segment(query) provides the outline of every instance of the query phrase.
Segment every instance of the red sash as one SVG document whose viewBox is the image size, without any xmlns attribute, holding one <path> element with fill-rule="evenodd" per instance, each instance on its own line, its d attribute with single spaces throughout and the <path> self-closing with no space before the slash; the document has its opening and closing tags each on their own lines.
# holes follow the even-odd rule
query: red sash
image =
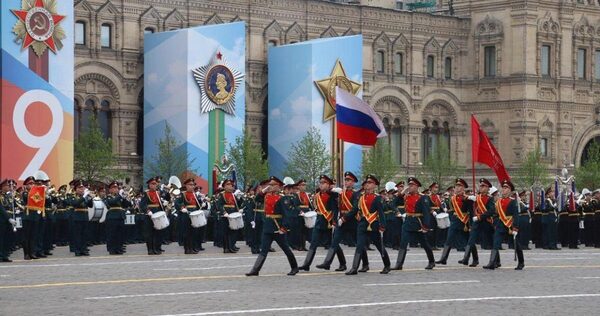
<svg viewBox="0 0 600 316">
<path fill-rule="evenodd" d="M 512 227 L 513 223 L 513 217 L 511 216 L 507 216 L 506 213 L 508 206 L 512 200 L 511 198 L 502 198 L 496 202 L 496 210 L 498 214 L 499 218 L 506 227 L 510 229 Z"/>
<path fill-rule="evenodd" d="M 461 208 L 463 204 L 462 200 L 459 196 L 455 195 L 451 197 L 451 201 L 455 214 L 458 218 L 459 220 L 465 224 L 467 224 L 469 219 L 467 213 L 463 212 Z"/>
<path fill-rule="evenodd" d="M 344 190 L 344 191 L 341 195 L 341 210 L 344 211 L 350 211 L 352 208 L 352 204 L 349 197 L 345 194 L 350 193 L 350 198 L 354 192 L 351 190 Z"/>
<path fill-rule="evenodd" d="M 322 198 L 322 193 L 318 193 L 315 195 L 315 199 L 318 213 L 324 216 L 328 223 L 329 222 L 333 219 L 333 212 L 328 211 L 325 206 L 325 204 L 328 200 L 330 196 L 326 195 Z M 325 202 L 322 200 L 325 199 Z"/>
<path fill-rule="evenodd" d="M 362 215 L 367 221 L 369 224 L 369 228 L 371 227 L 370 226 L 374 221 L 378 219 L 378 213 L 376 212 L 371 213 L 370 208 L 375 197 L 375 195 L 367 196 L 366 194 L 362 194 L 359 200 L 359 205 Z"/>
<path fill-rule="evenodd" d="M 151 203 L 149 204 L 156 204 L 160 205 L 160 198 L 157 191 L 149 191 L 148 190 L 147 195 Z M 150 194 L 150 193 L 154 193 L 155 194 Z"/>
<path fill-rule="evenodd" d="M 436 194 L 432 194 L 431 197 L 431 199 L 434 205 L 439 208 L 440 206 L 441 208 L 441 201 L 438 195 Z"/>
</svg>

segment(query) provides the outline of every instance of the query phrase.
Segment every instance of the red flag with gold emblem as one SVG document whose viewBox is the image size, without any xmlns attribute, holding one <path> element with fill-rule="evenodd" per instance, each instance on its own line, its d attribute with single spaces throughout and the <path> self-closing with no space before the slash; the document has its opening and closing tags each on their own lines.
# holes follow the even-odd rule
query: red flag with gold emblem
<svg viewBox="0 0 600 316">
<path fill-rule="evenodd" d="M 29 192 L 28 194 L 27 207 L 28 209 L 33 210 L 44 211 L 45 209 L 45 187 L 43 186 L 33 186 Z"/>
</svg>

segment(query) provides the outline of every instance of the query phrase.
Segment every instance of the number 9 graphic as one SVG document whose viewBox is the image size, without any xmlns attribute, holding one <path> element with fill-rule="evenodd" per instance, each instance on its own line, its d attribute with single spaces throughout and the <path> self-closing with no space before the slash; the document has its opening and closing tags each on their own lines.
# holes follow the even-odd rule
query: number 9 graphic
<svg viewBox="0 0 600 316">
<path fill-rule="evenodd" d="M 24 93 L 18 100 L 15 105 L 13 116 L 13 124 L 16 135 L 26 146 L 38 149 L 37 153 L 33 157 L 19 178 L 19 180 L 23 180 L 34 173 L 39 170 L 60 138 L 64 123 L 63 112 L 60 101 L 54 95 L 47 91 L 43 90 L 31 90 Z M 37 136 L 32 134 L 27 127 L 25 120 L 25 114 L 28 107 L 36 102 L 40 102 L 45 104 L 51 111 L 51 127 L 45 135 Z"/>
</svg>

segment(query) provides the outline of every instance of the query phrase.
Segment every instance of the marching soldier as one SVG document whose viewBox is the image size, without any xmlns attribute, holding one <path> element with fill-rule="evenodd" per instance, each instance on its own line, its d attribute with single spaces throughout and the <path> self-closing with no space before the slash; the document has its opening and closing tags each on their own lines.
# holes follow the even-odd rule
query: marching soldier
<svg viewBox="0 0 600 316">
<path fill-rule="evenodd" d="M 324 261 L 322 264 L 316 266 L 317 268 L 322 269 L 329 270 L 336 252 L 340 261 L 340 266 L 334 271 L 345 271 L 347 268 L 343 251 L 340 246 L 342 239 L 346 236 L 352 234 L 356 235 L 356 218 L 352 217 L 341 226 L 335 228 L 331 244 Z M 339 218 L 345 217 L 350 212 L 351 212 L 358 199 L 360 193 L 354 190 L 354 186 L 358 180 L 356 176 L 351 172 L 345 172 L 344 177 L 344 188 L 339 194 Z M 366 250 L 361 254 L 362 268 L 357 272 L 367 272 L 369 269 L 369 265 Z"/>
<path fill-rule="evenodd" d="M 265 221 L 264 212 L 264 201 L 266 189 L 269 182 L 269 180 L 265 180 L 260 182 L 256 189 L 256 194 L 253 198 L 253 203 L 248 205 L 253 205 L 252 207 L 248 206 L 246 210 L 252 217 L 250 235 L 248 239 L 252 254 L 258 254 L 260 251 L 261 240 L 263 231 L 263 225 Z"/>
<path fill-rule="evenodd" d="M 83 181 L 79 180 L 75 184 L 76 193 L 70 202 L 73 209 L 73 239 L 75 256 L 89 256 L 89 251 L 87 247 L 87 232 L 89 216 L 88 215 L 88 208 L 93 207 L 93 203 L 92 196 L 86 191 L 86 187 Z"/>
<path fill-rule="evenodd" d="M 328 238 L 335 222 L 338 217 L 338 201 L 339 197 L 338 193 L 331 191 L 331 187 L 333 184 L 333 180 L 324 174 L 319 177 L 319 191 L 313 196 L 316 211 L 318 215 L 315 226 L 313 229 L 310 247 L 304 261 L 303 265 L 298 268 L 301 270 L 308 271 L 316 253 L 317 248 L 321 245 L 322 242 Z M 337 249 L 338 258 L 340 261 L 340 266 L 345 266 L 346 264 L 343 252 L 338 246 Z"/>
<path fill-rule="evenodd" d="M 241 203 L 234 194 L 234 182 L 230 179 L 226 179 L 222 184 L 224 191 L 218 195 L 215 204 L 216 209 L 219 216 L 219 228 L 223 237 L 223 247 L 224 253 L 235 253 L 239 250 L 235 248 L 235 241 L 234 236 L 236 236 L 236 231 L 231 230 L 229 226 L 229 214 L 239 212 L 240 208 L 238 207 Z"/>
<path fill-rule="evenodd" d="M 161 249 L 162 241 L 160 231 L 155 229 L 153 223 L 151 216 L 155 213 L 163 211 L 164 203 L 159 191 L 158 192 L 158 187 L 160 179 L 159 177 L 154 177 L 147 180 L 148 189 L 142 197 L 139 204 L 139 209 L 142 214 L 146 214 L 143 226 L 148 255 L 159 255 L 162 253 Z"/>
<path fill-rule="evenodd" d="M 288 210 L 291 202 L 280 194 L 281 187 L 284 183 L 276 177 L 271 176 L 264 198 L 265 212 L 265 219 L 261 244 L 260 252 L 250 272 L 246 273 L 246 276 L 258 276 L 261 269 L 271 248 L 272 241 L 276 241 L 285 254 L 292 270 L 287 274 L 292 276 L 297 274 L 299 271 L 296 259 L 287 241 L 286 236 L 289 226 L 290 214 Z"/>
<path fill-rule="evenodd" d="M 597 189 L 593 191 L 593 196 L 590 202 L 591 206 L 591 209 L 595 210 L 594 211 L 594 225 L 593 223 L 594 231 L 594 236 L 593 234 L 594 242 L 594 247 L 596 248 L 600 248 L 600 189 Z"/>
<path fill-rule="evenodd" d="M 438 250 L 436 246 L 438 242 L 439 231 L 436 218 L 437 214 L 443 212 L 442 205 L 442 201 L 439 195 L 439 185 L 437 182 L 433 182 L 429 187 L 429 194 L 427 195 L 429 198 L 429 203 L 432 216 L 430 218 L 429 225 L 430 229 L 427 234 L 428 240 L 432 246 L 432 250 Z"/>
<path fill-rule="evenodd" d="M 543 241 L 544 249 L 553 250 L 558 250 L 557 243 L 557 204 L 554 190 L 551 185 L 546 191 L 546 197 L 545 206 L 542 211 L 542 217 Z"/>
<path fill-rule="evenodd" d="M 346 222 L 356 217 L 358 222 L 357 235 L 357 242 L 352 267 L 345 275 L 356 275 L 363 253 L 366 249 L 369 237 L 380 253 L 384 264 L 384 269 L 379 273 L 384 274 L 390 273 L 390 259 L 384 246 L 382 239 L 386 224 L 382 197 L 375 193 L 376 188 L 379 184 L 379 180 L 373 175 L 369 173 L 366 177 L 363 183 L 364 190 L 358 198 L 358 202 L 354 206 L 352 211 L 348 213 L 338 221 L 338 226 L 342 226 Z"/>
<path fill-rule="evenodd" d="M 121 255 L 125 253 L 123 237 L 124 233 L 126 213 L 125 214 L 127 208 L 131 207 L 131 203 L 119 193 L 120 185 L 118 181 L 112 181 L 109 185 L 109 193 L 103 201 L 108 209 L 105 222 L 106 226 L 106 243 L 107 249 L 110 255 Z"/>
<path fill-rule="evenodd" d="M 421 185 L 418 179 L 411 177 L 407 180 L 408 186 L 408 192 L 404 197 L 405 208 L 404 221 L 402 228 L 402 234 L 398 256 L 396 264 L 393 270 L 402 270 L 406 255 L 407 249 L 409 242 L 418 241 L 423 249 L 424 249 L 428 259 L 428 264 L 425 269 L 432 270 L 435 265 L 433 252 L 426 237 L 428 229 L 425 224 L 430 213 L 430 206 L 428 202 L 428 197 L 420 194 L 418 190 Z"/>
<path fill-rule="evenodd" d="M 502 183 L 502 197 L 496 202 L 494 210 L 488 209 L 487 213 L 481 216 L 482 219 L 492 216 L 496 217 L 495 224 L 495 230 L 493 247 L 488 265 L 484 266 L 483 268 L 492 270 L 499 266 L 498 264 L 499 252 L 502 243 L 507 235 L 511 236 L 516 240 L 519 229 L 518 225 L 519 207 L 516 200 L 510 197 L 514 190 L 514 185 L 508 180 L 504 180 Z M 515 270 L 522 270 L 524 267 L 524 259 L 523 252 L 519 243 L 515 241 L 516 252 L 518 260 L 518 264 Z"/>
<path fill-rule="evenodd" d="M 191 178 L 184 181 L 184 185 L 186 190 L 175 202 L 175 207 L 179 212 L 179 228 L 184 248 L 184 254 L 196 254 L 199 252 L 194 249 L 194 231 L 189 214 L 200 209 L 200 204 L 194 191 L 196 184 L 194 179 Z"/>
<path fill-rule="evenodd" d="M 306 182 L 304 179 L 300 179 L 296 184 L 297 191 L 297 200 L 299 203 L 300 213 L 305 213 L 311 211 L 313 211 L 309 196 L 306 190 Z M 303 216 L 299 214 L 297 220 L 299 223 L 298 227 L 299 239 L 299 251 L 308 251 L 306 247 L 306 241 L 310 230 L 304 225 L 304 221 Z"/>
<path fill-rule="evenodd" d="M 24 260 L 38 259 L 35 253 L 38 230 L 38 227 L 40 223 L 41 215 L 41 210 L 44 206 L 40 205 L 39 201 L 42 201 L 41 194 L 46 191 L 39 186 L 35 186 L 35 190 L 34 194 L 38 192 L 35 199 L 29 199 L 29 195 L 34 187 L 35 181 L 34 177 L 30 176 L 25 179 L 23 184 L 24 188 L 22 195 L 22 201 L 26 201 L 27 206 L 22 217 L 23 225 L 23 243 Z"/>
<path fill-rule="evenodd" d="M 445 265 L 451 249 L 453 247 L 458 247 L 462 240 L 468 240 L 469 234 L 469 228 L 470 216 L 472 213 L 473 201 L 467 198 L 465 194 L 465 189 L 469 187 L 464 179 L 457 178 L 455 184 L 454 195 L 450 197 L 450 211 L 449 209 L 451 224 L 448 233 L 447 239 L 440 260 L 434 262 Z"/>
<path fill-rule="evenodd" d="M 476 241 L 477 243 L 478 238 L 483 232 L 480 226 L 482 216 L 488 212 L 493 212 L 494 204 L 494 200 L 489 195 L 489 190 L 492 186 L 488 179 L 482 178 L 479 181 L 479 194 L 473 197 L 469 197 L 470 200 L 475 200 L 475 204 L 473 208 L 473 212 L 470 227 L 469 237 L 463 259 L 458 262 L 459 264 L 468 265 L 471 267 L 475 267 L 479 264 L 477 248 Z M 473 261 L 471 265 L 469 265 L 469 258 L 472 253 Z M 487 218 L 486 220 L 491 219 L 492 218 Z"/>
</svg>

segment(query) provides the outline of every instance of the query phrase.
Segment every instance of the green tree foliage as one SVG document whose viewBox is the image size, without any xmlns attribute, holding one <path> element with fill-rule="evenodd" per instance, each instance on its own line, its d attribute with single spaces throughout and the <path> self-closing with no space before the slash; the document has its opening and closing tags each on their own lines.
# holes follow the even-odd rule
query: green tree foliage
<svg viewBox="0 0 600 316">
<path fill-rule="evenodd" d="M 315 127 L 312 127 L 303 138 L 296 143 L 292 144 L 291 148 L 288 154 L 289 159 L 285 175 L 292 177 L 296 181 L 302 178 L 307 181 L 307 188 L 311 191 L 315 189 L 318 178 L 321 174 L 329 174 L 330 168 L 331 157 L 327 152 L 326 145 L 320 133 Z"/>
<path fill-rule="evenodd" d="M 369 174 L 373 174 L 377 176 L 382 184 L 382 185 L 389 181 L 394 181 L 395 176 L 399 173 L 399 166 L 395 163 L 391 149 L 387 139 L 379 139 L 375 145 L 364 153 L 361 165 L 361 178 Z"/>
<path fill-rule="evenodd" d="M 268 164 L 261 146 L 253 142 L 252 137 L 244 129 L 243 136 L 237 137 L 227 150 L 227 156 L 235 166 L 237 179 L 240 189 L 243 189 L 248 186 L 253 185 L 268 177 Z"/>
<path fill-rule="evenodd" d="M 591 190 L 595 189 L 600 188 L 600 143 L 594 141 L 589 147 L 587 151 L 587 159 L 581 166 L 576 169 L 575 174 L 575 180 L 578 188 L 583 188 L 585 187 Z"/>
<path fill-rule="evenodd" d="M 114 169 L 116 166 L 116 157 L 113 153 L 112 148 L 112 142 L 110 138 L 105 138 L 101 130 L 98 122 L 96 116 L 92 116 L 89 121 L 89 127 L 80 133 L 74 144 L 74 169 L 75 177 L 82 179 L 89 182 L 96 181 L 106 181 L 121 177 L 120 174 Z"/>
<path fill-rule="evenodd" d="M 445 188 L 453 184 L 453 179 L 458 176 L 464 174 L 465 170 L 463 166 L 459 165 L 457 161 L 451 158 L 449 147 L 446 143 L 439 141 L 433 152 L 423 161 L 422 168 L 423 175 L 421 181 L 425 187 L 434 182 L 437 182 L 440 186 L 440 188 Z"/>
<path fill-rule="evenodd" d="M 190 159 L 189 155 L 177 140 L 172 133 L 171 128 L 168 123 L 165 123 L 164 136 L 163 138 L 156 141 L 155 144 L 158 148 L 157 154 L 153 155 L 145 164 L 145 171 L 146 177 L 150 177 L 158 175 L 167 178 L 171 176 L 180 176 L 187 171 L 196 172 L 191 168 L 196 158 Z"/>
<path fill-rule="evenodd" d="M 538 185 L 546 186 L 549 179 L 548 166 L 542 159 L 542 155 L 540 150 L 537 148 L 527 153 L 523 162 L 516 172 L 514 179 L 513 179 L 518 188 L 524 189 L 529 188 L 535 185 L 540 186 Z"/>
</svg>

